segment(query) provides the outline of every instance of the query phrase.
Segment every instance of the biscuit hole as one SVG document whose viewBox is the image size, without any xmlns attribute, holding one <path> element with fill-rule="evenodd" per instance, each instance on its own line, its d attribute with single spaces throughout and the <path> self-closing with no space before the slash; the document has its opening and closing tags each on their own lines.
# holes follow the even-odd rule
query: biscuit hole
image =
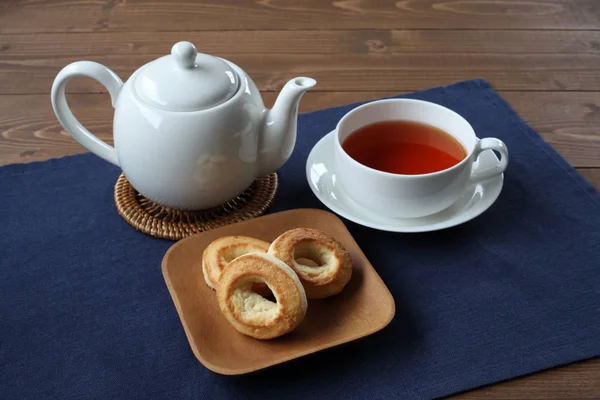
<svg viewBox="0 0 600 400">
<path fill-rule="evenodd" d="M 300 264 L 311 267 L 317 267 L 321 266 L 311 259 L 303 257 L 298 257 L 300 258 L 295 258 L 295 261 L 299 264 Z"/>
<path fill-rule="evenodd" d="M 330 260 L 331 255 L 327 251 L 327 250 L 317 246 L 316 244 L 310 241 L 300 243 L 295 247 L 294 252 L 294 259 L 298 264 L 306 266 L 315 268 L 320 267 L 327 265 Z"/>
<path fill-rule="evenodd" d="M 256 280 L 250 280 L 242 283 L 234 290 L 230 298 L 233 309 L 239 313 L 239 320 L 254 325 L 259 325 L 268 323 L 277 317 L 278 304 L 265 298 L 251 289 Z"/>
<path fill-rule="evenodd" d="M 257 282 L 252 284 L 250 291 L 264 298 L 265 299 L 274 303 L 277 303 L 277 300 L 270 288 L 264 283 L 262 282 Z"/>
<path fill-rule="evenodd" d="M 229 247 L 224 249 L 222 254 L 223 260 L 227 264 L 231 262 L 238 257 L 247 253 L 248 251 L 245 249 L 241 249 L 234 246 L 233 247 Z"/>
</svg>

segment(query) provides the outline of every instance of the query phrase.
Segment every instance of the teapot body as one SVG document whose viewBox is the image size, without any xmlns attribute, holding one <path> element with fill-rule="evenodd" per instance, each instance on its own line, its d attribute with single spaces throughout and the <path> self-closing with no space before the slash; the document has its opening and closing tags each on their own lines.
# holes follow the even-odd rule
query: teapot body
<svg viewBox="0 0 600 400">
<path fill-rule="evenodd" d="M 61 125 L 79 143 L 103 159 L 120 167 L 131 184 L 143 196 L 163 206 L 181 210 L 204 210 L 221 205 L 241 194 L 259 176 L 275 171 L 288 160 L 295 144 L 298 104 L 303 94 L 317 83 L 313 78 L 299 77 L 286 82 L 271 111 L 266 109 L 258 89 L 250 77 L 237 65 L 221 58 L 199 53 L 191 42 L 178 42 L 172 48 L 171 53 L 146 64 L 132 74 L 125 84 L 110 68 L 92 61 L 79 61 L 69 64 L 59 72 L 52 85 L 51 100 L 54 112 Z M 83 76 L 91 78 L 106 86 L 115 109 L 113 124 L 114 148 L 90 132 L 75 118 L 66 101 L 65 86 L 73 78 Z"/>
<path fill-rule="evenodd" d="M 135 79 L 135 73 L 124 85 L 116 101 L 113 125 L 115 147 L 119 164 L 132 186 L 145 197 L 161 205 L 182 210 L 195 210 L 206 209 L 220 205 L 234 198 L 246 189 L 258 175 L 259 137 L 265 110 L 259 91 L 251 80 L 243 79 L 239 90 L 231 99 L 213 108 L 195 112 L 176 112 L 157 109 L 140 100 L 131 86 Z M 243 78 L 246 74 L 238 67 L 230 63 Z"/>
</svg>

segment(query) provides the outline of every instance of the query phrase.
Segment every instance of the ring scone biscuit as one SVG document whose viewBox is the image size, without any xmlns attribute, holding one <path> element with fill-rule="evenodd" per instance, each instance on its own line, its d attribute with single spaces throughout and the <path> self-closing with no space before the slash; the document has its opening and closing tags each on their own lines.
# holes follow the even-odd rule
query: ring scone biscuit
<svg viewBox="0 0 600 400">
<path fill-rule="evenodd" d="M 226 236 L 215 240 L 207 247 L 203 253 L 202 260 L 202 268 L 205 281 L 208 286 L 215 290 L 222 271 L 232 260 L 242 255 L 253 252 L 259 252 L 266 253 L 269 247 L 269 243 L 255 238 L 243 236 Z M 269 293 L 265 285 L 257 285 L 253 288 L 258 292 L 264 295 L 268 295 Z"/>
<path fill-rule="evenodd" d="M 352 266 L 351 257 L 338 241 L 318 229 L 298 228 L 284 233 L 271 243 L 268 253 L 282 260 L 295 271 L 303 285 L 308 299 L 315 299 L 324 298 L 340 293 L 350 280 L 352 273 Z M 319 265 L 315 267 L 301 264 L 296 260 L 300 258 L 311 259 Z"/>
<path fill-rule="evenodd" d="M 222 313 L 235 329 L 244 334 L 259 339 L 269 339 L 284 335 L 297 327 L 304 319 L 307 308 L 307 298 L 302 285 L 294 271 L 282 261 L 266 253 L 250 253 L 237 258 L 225 267 L 217 284 L 217 300 Z M 271 290 L 277 302 L 272 302 L 252 291 L 252 285 L 257 282 L 264 282 Z"/>
</svg>

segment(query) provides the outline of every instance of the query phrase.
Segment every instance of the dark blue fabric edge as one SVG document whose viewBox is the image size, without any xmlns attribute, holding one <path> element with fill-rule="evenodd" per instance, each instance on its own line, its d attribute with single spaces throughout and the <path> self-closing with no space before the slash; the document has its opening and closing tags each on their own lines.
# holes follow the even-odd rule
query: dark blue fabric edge
<svg viewBox="0 0 600 400">
<path fill-rule="evenodd" d="M 584 341 L 547 349 L 547 353 L 542 354 L 537 358 L 525 360 L 508 373 L 502 373 L 492 368 L 483 371 L 471 380 L 464 379 L 461 384 L 452 381 L 441 393 L 429 392 L 428 395 L 435 397 L 460 393 L 525 376 L 551 369 L 598 357 L 597 349 L 593 349 L 593 343 Z M 536 147 L 542 151 L 585 191 L 596 205 L 600 207 L 600 196 L 595 188 L 553 148 L 546 143 L 492 87 L 488 82 L 482 79 L 475 79 L 454 83 L 445 87 L 452 87 L 462 85 L 475 85 L 484 90 L 487 98 L 509 118 L 516 129 L 529 139 Z M 12 164 L 0 167 L 0 177 L 4 177 L 37 172 L 43 168 L 58 169 L 66 167 L 70 168 L 93 158 L 98 157 L 91 153 L 78 154 L 54 158 L 48 160 L 25 163 Z M 390 98 L 426 92 L 431 89 L 386 97 Z M 302 114 L 320 113 L 340 106 L 337 106 Z M 347 104 L 346 107 L 366 103 L 361 101 Z"/>
<path fill-rule="evenodd" d="M 393 98 L 411 95 L 417 95 L 432 90 L 463 86 L 475 86 L 485 91 L 486 97 L 512 121 L 514 126 L 539 149 L 548 155 L 550 159 L 562 169 L 592 200 L 600 208 L 600 193 L 572 166 L 560 154 L 529 126 L 504 98 L 502 98 L 484 78 L 475 79 L 459 81 L 445 86 L 441 86 L 381 98 Z M 10 164 L 0 167 L 0 177 L 11 176 L 36 171 L 42 168 L 49 168 L 54 169 L 61 168 L 67 165 L 67 161 L 75 160 L 74 164 L 69 162 L 68 167 L 85 162 L 88 158 L 97 156 L 89 152 L 78 154 L 53 158 L 49 160 Z M 357 106 L 369 101 L 360 101 L 338 106 L 330 107 L 305 113 L 301 115 L 318 113 L 344 106 Z"/>
<path fill-rule="evenodd" d="M 48 168 L 52 170 L 63 168 L 66 166 L 71 167 L 82 163 L 89 159 L 97 156 L 90 152 L 85 153 L 53 158 L 42 161 L 34 161 L 26 163 L 17 163 L 5 165 L 0 167 L 0 178 L 35 172 L 44 168 Z M 67 162 L 72 160 L 76 160 L 72 164 Z M 107 161 L 107 165 L 111 165 Z"/>
<path fill-rule="evenodd" d="M 88 151 L 77 154 L 51 158 L 47 160 L 8 164 L 0 167 L 0 177 L 9 176 L 38 170 L 42 168 L 49 168 L 54 169 L 64 167 L 66 162 L 71 160 L 75 160 L 75 164 L 69 164 L 69 166 L 75 165 L 83 162 L 87 159 L 97 157 L 96 155 Z M 485 81 L 478 79 L 460 81 L 444 86 L 434 87 L 427 89 L 399 94 L 380 98 L 380 99 L 389 98 L 394 98 L 409 95 L 423 93 L 432 90 L 464 85 L 470 85 L 479 81 L 483 81 L 484 83 L 483 87 L 490 87 Z M 324 112 L 341 107 L 349 106 L 353 107 L 370 101 L 366 100 L 321 109 L 303 113 L 300 115 L 309 115 Z M 86 149 L 82 147 L 83 151 Z M 373 99 L 373 101 L 378 99 Z"/>
<path fill-rule="evenodd" d="M 478 378 L 467 381 L 467 377 L 458 383 L 454 382 L 443 390 L 436 392 L 429 392 L 426 397 L 437 398 L 441 398 L 452 396 L 495 385 L 534 375 L 539 373 L 598 358 L 600 357 L 597 350 L 592 343 L 584 341 L 554 348 L 550 347 L 544 355 L 538 359 L 528 359 L 526 364 L 507 373 L 507 370 L 500 371 L 496 368 L 491 368 L 487 370 L 480 370 Z"/>
<path fill-rule="evenodd" d="M 595 204 L 600 207 L 600 193 L 559 153 L 549 144 L 528 124 L 521 117 L 506 100 L 501 97 L 486 81 L 480 79 L 473 81 L 485 90 L 487 98 L 498 108 L 503 111 L 512 122 L 514 126 L 538 148 L 542 151 L 573 180 L 586 192 Z"/>
</svg>

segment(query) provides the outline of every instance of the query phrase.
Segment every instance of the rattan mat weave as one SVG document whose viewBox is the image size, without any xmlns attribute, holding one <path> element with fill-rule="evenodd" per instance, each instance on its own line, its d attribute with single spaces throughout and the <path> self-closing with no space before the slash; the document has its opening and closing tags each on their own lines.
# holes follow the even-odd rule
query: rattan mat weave
<svg viewBox="0 0 600 400">
<path fill-rule="evenodd" d="M 120 175 L 115 186 L 114 197 L 119 214 L 131 225 L 141 232 L 155 237 L 173 240 L 179 240 L 190 235 L 260 216 L 269 208 L 275 196 L 278 185 L 278 180 L 276 172 L 265 176 L 257 178 L 242 194 L 222 205 L 211 209 L 196 211 L 182 211 L 161 206 L 145 198 L 136 191 L 123 174 Z"/>
</svg>

